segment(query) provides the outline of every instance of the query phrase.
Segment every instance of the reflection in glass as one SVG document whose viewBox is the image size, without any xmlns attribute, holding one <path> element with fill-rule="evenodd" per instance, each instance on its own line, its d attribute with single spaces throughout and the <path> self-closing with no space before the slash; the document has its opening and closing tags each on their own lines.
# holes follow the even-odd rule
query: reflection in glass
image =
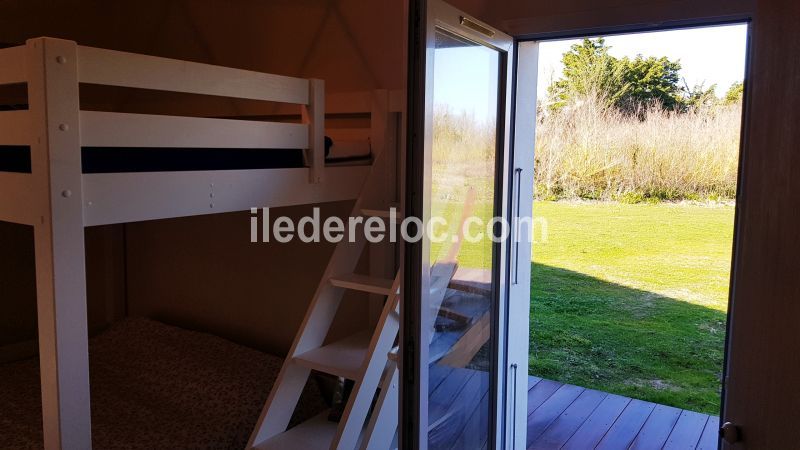
<svg viewBox="0 0 800 450">
<path fill-rule="evenodd" d="M 434 63 L 433 98 L 434 102 L 430 218 L 442 217 L 447 224 L 434 227 L 430 246 L 431 284 L 429 301 L 431 329 L 429 379 L 429 448 L 481 448 L 487 446 L 491 403 L 489 393 L 492 364 L 493 259 L 492 244 L 486 226 L 494 215 L 497 136 L 498 86 L 500 61 L 498 51 L 437 30 Z"/>
</svg>

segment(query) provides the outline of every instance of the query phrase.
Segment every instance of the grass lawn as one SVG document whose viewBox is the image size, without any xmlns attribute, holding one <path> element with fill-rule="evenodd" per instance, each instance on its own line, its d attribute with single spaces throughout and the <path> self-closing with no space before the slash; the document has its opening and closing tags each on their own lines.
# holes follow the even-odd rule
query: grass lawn
<svg viewBox="0 0 800 450">
<path fill-rule="evenodd" d="M 718 414 L 732 241 L 734 208 L 730 206 L 709 206 L 678 204 L 639 204 L 559 202 L 535 202 L 533 216 L 546 218 L 548 223 L 548 242 L 534 244 L 532 268 L 530 374 L 664 404 L 711 414 Z"/>
</svg>

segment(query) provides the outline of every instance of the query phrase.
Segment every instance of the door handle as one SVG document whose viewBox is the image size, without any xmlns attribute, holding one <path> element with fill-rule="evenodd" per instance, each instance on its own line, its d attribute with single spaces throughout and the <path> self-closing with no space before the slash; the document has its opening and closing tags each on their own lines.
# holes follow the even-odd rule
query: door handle
<svg viewBox="0 0 800 450">
<path fill-rule="evenodd" d="M 741 440 L 741 436 L 740 427 L 730 422 L 725 422 L 720 428 L 719 433 L 723 440 L 729 444 L 735 444 Z"/>
<path fill-rule="evenodd" d="M 521 178 L 522 168 L 515 168 L 513 186 L 515 194 L 514 213 L 512 217 L 514 221 L 514 238 L 513 236 L 514 243 L 513 252 L 514 274 L 512 284 L 517 286 L 518 282 L 519 252 L 519 235 L 520 231 L 519 220 L 519 215 L 521 203 Z"/>
<path fill-rule="evenodd" d="M 510 366 L 512 374 L 511 385 L 512 383 L 512 403 L 511 426 L 511 435 L 510 439 L 511 445 L 511 449 L 514 450 L 516 449 L 516 426 L 517 404 L 517 378 L 518 366 L 516 363 L 512 363 Z"/>
</svg>

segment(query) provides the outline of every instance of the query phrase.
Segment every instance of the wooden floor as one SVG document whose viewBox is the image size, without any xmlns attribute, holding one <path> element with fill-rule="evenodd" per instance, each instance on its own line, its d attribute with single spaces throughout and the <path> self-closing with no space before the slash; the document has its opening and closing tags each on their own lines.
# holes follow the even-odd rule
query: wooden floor
<svg viewBox="0 0 800 450">
<path fill-rule="evenodd" d="M 527 445 L 529 449 L 717 449 L 719 421 L 717 417 L 535 377 L 529 377 Z M 467 369 L 454 369 L 433 365 L 430 372 L 429 403 L 429 448 L 480 448 L 486 446 L 485 437 L 489 432 L 485 417 L 488 410 L 488 377 L 486 373 Z M 478 401 L 480 405 L 476 412 L 461 412 L 466 404 L 475 405 Z"/>
</svg>

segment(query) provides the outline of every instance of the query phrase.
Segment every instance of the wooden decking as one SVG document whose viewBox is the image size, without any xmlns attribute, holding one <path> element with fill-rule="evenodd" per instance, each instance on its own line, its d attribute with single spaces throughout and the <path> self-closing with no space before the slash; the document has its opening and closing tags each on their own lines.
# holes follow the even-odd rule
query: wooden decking
<svg viewBox="0 0 800 450">
<path fill-rule="evenodd" d="M 533 449 L 717 449 L 719 421 L 717 417 L 535 377 L 529 377 L 527 447 Z M 486 446 L 485 437 L 489 434 L 486 416 L 488 409 L 488 377 L 486 372 L 433 365 L 430 372 L 429 448 L 480 448 Z M 472 411 L 464 405 L 473 405 Z"/>
<path fill-rule="evenodd" d="M 639 400 L 530 376 L 528 398 L 528 428 L 527 445 L 529 449 L 712 449 L 717 449 L 719 421 L 718 417 Z"/>
</svg>

